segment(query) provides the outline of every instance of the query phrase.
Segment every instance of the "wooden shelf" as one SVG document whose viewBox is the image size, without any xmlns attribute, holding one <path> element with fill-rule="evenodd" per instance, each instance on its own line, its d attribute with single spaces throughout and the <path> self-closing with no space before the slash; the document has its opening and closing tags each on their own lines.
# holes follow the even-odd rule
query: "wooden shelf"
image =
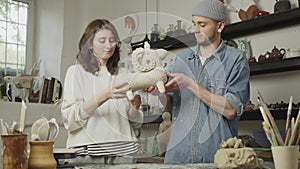
<svg viewBox="0 0 300 169">
<path fill-rule="evenodd" d="M 194 33 L 190 33 L 185 35 L 184 35 L 172 38 L 172 37 L 165 40 L 161 40 L 154 42 L 150 42 L 151 48 L 157 49 L 155 48 L 160 48 L 168 50 L 171 50 L 180 48 L 185 47 L 192 46 L 196 45 L 196 39 Z"/>
<path fill-rule="evenodd" d="M 240 119 L 241 121 L 250 120 L 263 120 L 263 118 L 260 111 L 258 110 L 254 110 L 256 111 L 245 111 L 241 117 Z M 272 115 L 275 120 L 285 120 L 287 117 L 287 109 L 284 109 L 280 110 L 270 110 L 270 111 Z M 292 117 L 295 117 L 296 119 L 299 110 L 297 109 L 293 109 L 292 112 Z"/>
<path fill-rule="evenodd" d="M 292 58 L 279 60 L 260 62 L 250 63 L 250 74 L 251 76 L 265 74 L 283 72 L 296 70 L 300 70 L 300 56 L 298 57 Z"/>
<path fill-rule="evenodd" d="M 231 39 L 246 35 L 248 35 L 263 32 L 295 25 L 300 23 L 300 8 L 295 8 L 290 10 L 278 13 L 260 17 L 253 19 L 248 20 L 235 23 L 228 25 L 224 28 L 222 36 L 225 39 Z"/>
<path fill-rule="evenodd" d="M 272 30 L 286 27 L 298 24 L 300 24 L 300 8 L 295 8 L 290 10 L 278 13 L 260 17 L 244 21 L 233 23 L 226 26 L 225 27 L 222 33 L 222 38 L 226 40 L 237 38 L 243 36 Z M 176 49 L 184 47 L 196 45 L 196 40 L 193 32 L 185 35 L 158 41 L 150 42 L 152 48 L 162 48 L 168 50 Z"/>
</svg>

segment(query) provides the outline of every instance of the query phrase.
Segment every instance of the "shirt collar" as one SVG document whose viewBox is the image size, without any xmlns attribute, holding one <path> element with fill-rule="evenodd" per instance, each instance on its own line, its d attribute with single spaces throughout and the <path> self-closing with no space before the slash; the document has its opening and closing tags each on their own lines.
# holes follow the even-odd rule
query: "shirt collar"
<svg viewBox="0 0 300 169">
<path fill-rule="evenodd" d="M 225 40 L 221 40 L 221 42 L 217 49 L 215 51 L 213 55 L 214 57 L 222 61 L 224 57 L 224 52 L 225 52 L 224 48 L 227 47 L 224 45 L 226 45 L 224 41 Z M 199 45 L 196 45 L 193 49 L 192 47 L 193 53 L 194 58 L 196 55 L 197 57 L 195 58 L 198 58 L 199 55 L 200 57 L 199 52 Z"/>
</svg>

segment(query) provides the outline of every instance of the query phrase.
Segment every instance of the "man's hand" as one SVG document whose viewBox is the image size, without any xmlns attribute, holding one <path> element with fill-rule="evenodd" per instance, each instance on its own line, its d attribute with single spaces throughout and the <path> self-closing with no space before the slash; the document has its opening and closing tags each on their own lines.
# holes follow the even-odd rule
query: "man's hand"
<svg viewBox="0 0 300 169">
<path fill-rule="evenodd" d="M 170 74 L 172 73 L 167 73 L 167 75 L 170 79 L 171 78 L 173 79 L 171 80 L 165 85 L 167 93 L 168 92 L 172 92 L 180 89 L 187 88 L 193 84 L 194 82 L 191 78 L 181 73 L 176 73 Z"/>
</svg>

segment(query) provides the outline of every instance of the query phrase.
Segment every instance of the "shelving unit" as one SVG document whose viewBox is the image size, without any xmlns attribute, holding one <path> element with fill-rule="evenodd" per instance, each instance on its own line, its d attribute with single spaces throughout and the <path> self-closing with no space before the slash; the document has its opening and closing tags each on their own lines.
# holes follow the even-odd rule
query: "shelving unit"
<svg viewBox="0 0 300 169">
<path fill-rule="evenodd" d="M 254 34 L 277 29 L 283 28 L 295 25 L 300 24 L 300 8 L 295 8 L 290 10 L 266 16 L 264 16 L 249 20 L 233 23 L 225 27 L 222 33 L 222 38 L 226 40 L 237 38 L 243 36 Z M 289 71 L 300 70 L 300 56 L 298 57 L 273 61 L 258 62 L 250 64 L 250 74 L 251 76 Z M 185 35 L 174 38 L 154 42 L 150 42 L 152 48 L 161 48 L 169 50 L 177 49 L 196 45 L 196 39 L 193 32 Z M 253 111 L 249 112 L 246 112 L 242 115 L 241 120 L 260 120 L 262 119 L 261 115 L 259 111 Z M 286 111 L 280 110 L 272 110 L 271 112 L 275 119 L 286 119 Z M 151 122 L 156 123 L 161 122 L 161 117 Z M 299 111 L 293 111 L 294 117 Z M 154 117 L 152 117 L 145 117 L 150 119 Z"/>
<path fill-rule="evenodd" d="M 300 24 L 300 8 L 295 8 L 290 10 L 278 13 L 260 17 L 244 21 L 233 23 L 226 26 L 225 27 L 222 33 L 222 38 L 226 40 L 237 38 L 242 36 L 254 34 L 272 30 L 286 27 L 298 24 Z M 162 48 L 168 50 L 176 49 L 184 47 L 196 45 L 196 41 L 195 37 L 193 33 L 190 33 L 185 35 L 176 37 L 177 38 L 171 38 L 166 40 L 162 40 L 154 42 L 150 42 L 152 48 Z"/>
<path fill-rule="evenodd" d="M 300 56 L 298 57 L 280 60 L 269 61 L 252 63 L 250 65 L 250 74 L 251 76 L 265 74 L 283 72 L 296 70 L 300 70 Z"/>
<path fill-rule="evenodd" d="M 298 24 L 300 24 L 300 8 L 295 8 L 288 11 L 278 13 L 260 17 L 253 19 L 239 22 L 230 24 L 225 27 L 222 34 L 222 38 L 226 40 L 236 38 L 242 36 L 258 33 L 271 30 L 282 28 Z M 296 70 L 300 70 L 300 58 L 293 58 L 287 59 L 274 61 L 270 61 L 255 63 L 250 64 L 251 75 L 256 75 L 263 74 L 280 72 Z M 151 44 L 152 48 L 162 48 L 167 50 L 171 50 L 196 45 L 196 41 L 195 37 L 193 33 L 190 33 L 185 35 L 174 38 L 170 38 L 170 39 L 153 42 Z"/>
</svg>

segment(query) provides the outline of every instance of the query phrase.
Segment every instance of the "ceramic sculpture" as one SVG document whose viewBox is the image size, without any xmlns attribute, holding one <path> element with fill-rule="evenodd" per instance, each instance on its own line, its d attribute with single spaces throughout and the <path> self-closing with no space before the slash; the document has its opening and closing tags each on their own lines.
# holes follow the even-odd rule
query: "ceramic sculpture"
<svg viewBox="0 0 300 169">
<path fill-rule="evenodd" d="M 217 168 L 222 169 L 236 168 L 243 169 L 255 169 L 260 168 L 262 167 L 262 163 L 257 157 L 256 153 L 253 148 L 245 147 L 244 146 L 241 139 L 237 139 L 235 136 L 234 138 L 230 138 L 226 141 L 222 141 L 221 145 L 220 143 L 220 148 L 216 153 L 214 157 L 214 163 Z"/>
<path fill-rule="evenodd" d="M 144 47 L 145 48 L 138 48 L 132 52 L 132 62 L 135 73 L 134 74 L 129 81 L 129 84 L 131 88 L 132 89 L 128 91 L 127 90 L 126 95 L 129 100 L 133 100 L 133 92 L 138 90 L 147 88 L 151 86 L 157 86 L 158 90 L 161 94 L 165 92 L 164 82 L 165 84 L 167 80 L 166 71 L 162 65 L 162 61 L 167 55 L 167 51 L 163 49 L 150 49 L 150 47 L 149 43 L 145 42 Z"/>
</svg>

